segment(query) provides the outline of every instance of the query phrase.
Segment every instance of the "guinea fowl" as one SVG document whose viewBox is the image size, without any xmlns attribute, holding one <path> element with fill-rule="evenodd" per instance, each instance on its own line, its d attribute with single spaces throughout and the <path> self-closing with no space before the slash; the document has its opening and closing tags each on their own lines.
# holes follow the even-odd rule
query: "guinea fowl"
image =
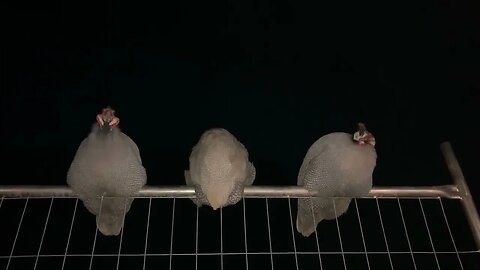
<svg viewBox="0 0 480 270">
<path fill-rule="evenodd" d="M 190 169 L 185 171 L 186 184 L 195 187 L 196 197 L 193 201 L 199 206 L 204 204 L 209 205 L 215 210 L 219 208 L 237 203 L 242 198 L 244 185 L 251 185 L 254 181 L 256 172 L 254 166 L 248 159 L 248 153 L 245 147 L 230 133 L 226 129 L 214 128 L 204 132 L 196 146 L 193 149 L 189 159 Z"/>
<path fill-rule="evenodd" d="M 115 111 L 108 106 L 96 117 L 97 123 L 93 125 L 90 133 L 81 143 L 72 162 L 67 174 L 67 182 L 77 197 L 82 200 L 85 206 L 92 214 L 96 215 L 96 224 L 100 232 L 105 235 L 118 235 L 122 229 L 125 215 L 129 210 L 133 201 L 131 197 L 139 191 L 146 183 L 146 171 L 142 164 L 138 147 L 129 137 L 122 132 L 118 126 L 119 118 L 115 116 Z"/>
<path fill-rule="evenodd" d="M 372 187 L 372 176 L 376 163 L 377 156 L 375 148 L 375 138 L 366 128 L 364 124 L 358 123 L 358 131 L 353 134 L 338 132 L 327 134 L 316 141 L 309 149 L 304 159 L 298 175 L 298 185 L 303 186 L 311 191 L 317 191 L 320 197 L 299 199 L 296 226 L 298 232 L 307 237 L 312 233 L 320 221 L 334 219 L 347 212 L 352 197 L 361 197 L 367 195 Z"/>
</svg>

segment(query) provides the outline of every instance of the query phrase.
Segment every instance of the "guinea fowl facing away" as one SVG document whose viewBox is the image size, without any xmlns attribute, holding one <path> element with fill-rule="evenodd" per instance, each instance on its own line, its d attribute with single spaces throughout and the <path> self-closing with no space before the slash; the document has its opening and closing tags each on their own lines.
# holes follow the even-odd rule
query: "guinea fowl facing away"
<svg viewBox="0 0 480 270">
<path fill-rule="evenodd" d="M 316 141 L 309 149 L 304 159 L 298 175 L 298 185 L 303 186 L 309 190 L 319 192 L 321 197 L 299 199 L 296 224 L 298 232 L 307 237 L 313 232 L 318 224 L 324 219 L 328 220 L 335 219 L 347 211 L 352 197 L 361 197 L 367 195 L 372 187 L 372 176 L 376 163 L 377 156 L 375 148 L 375 137 L 367 131 L 365 125 L 359 122 L 359 129 L 353 136 L 348 133 L 338 132 L 325 135 Z M 344 197 L 342 198 L 331 198 L 333 197 Z"/>
<path fill-rule="evenodd" d="M 84 205 L 92 214 L 96 215 L 96 221 L 99 231 L 105 235 L 118 235 L 122 228 L 125 214 L 129 211 L 133 199 L 131 197 L 141 189 L 146 183 L 147 174 L 142 164 L 138 146 L 118 128 L 119 120 L 115 115 L 115 111 L 108 106 L 96 117 L 97 123 L 93 125 L 90 134 L 83 140 L 78 149 L 67 174 L 67 182 L 76 196 L 83 201 Z"/>
<path fill-rule="evenodd" d="M 255 178 L 255 168 L 252 163 L 248 161 L 248 153 L 245 147 L 230 133 L 226 129 L 214 128 L 203 133 L 198 143 L 193 149 L 189 159 L 190 165 L 190 170 L 185 170 L 185 176 L 186 184 L 195 187 L 196 197 L 193 201 L 199 206 L 204 204 L 209 205 L 215 210 L 219 208 L 237 203 L 242 198 L 244 185 L 251 185 Z"/>
</svg>

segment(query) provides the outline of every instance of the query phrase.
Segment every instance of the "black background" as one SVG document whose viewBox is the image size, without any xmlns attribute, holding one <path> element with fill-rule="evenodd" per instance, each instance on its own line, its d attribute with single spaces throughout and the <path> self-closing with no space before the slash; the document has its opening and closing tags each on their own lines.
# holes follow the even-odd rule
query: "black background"
<svg viewBox="0 0 480 270">
<path fill-rule="evenodd" d="M 319 137 L 333 131 L 353 132 L 358 121 L 363 121 L 377 138 L 378 164 L 375 174 L 375 185 L 429 185 L 449 182 L 438 147 L 441 141 L 451 140 L 475 196 L 479 198 L 475 157 L 479 150 L 476 137 L 479 114 L 479 53 L 478 16 L 474 16 L 478 4 L 458 1 L 387 3 L 383 1 L 364 3 L 333 2 L 312 4 L 299 1 L 254 1 L 250 2 L 216 1 L 200 2 L 176 1 L 147 4 L 114 1 L 103 3 L 80 3 L 68 5 L 61 0 L 37 3 L 1 3 L 7 19 L 2 47 L 1 111 L 2 184 L 63 184 L 68 167 L 81 140 L 87 135 L 97 113 L 106 105 L 113 105 L 122 121 L 120 126 L 139 146 L 149 175 L 148 183 L 154 185 L 182 184 L 191 148 L 205 129 L 213 127 L 225 127 L 245 144 L 258 170 L 257 184 L 293 185 L 306 149 Z"/>
<path fill-rule="evenodd" d="M 0 126 L 0 185 L 64 185 L 66 172 L 80 142 L 88 133 L 96 115 L 105 105 L 111 105 L 121 119 L 121 129 L 138 144 L 147 172 L 149 185 L 182 185 L 191 149 L 205 130 L 214 127 L 223 127 L 230 131 L 246 146 L 257 169 L 256 185 L 295 185 L 297 173 L 308 147 L 319 137 L 334 131 L 353 132 L 357 122 L 363 121 L 376 138 L 378 159 L 373 182 L 378 186 L 415 185 L 439 185 L 452 183 L 438 147 L 442 141 L 451 141 L 476 202 L 480 203 L 478 129 L 480 113 L 480 37 L 478 29 L 480 22 L 478 1 L 331 1 L 158 1 L 154 4 L 122 1 L 80 2 L 69 4 L 65 1 L 5 2 L 0 3 L 2 15 Z M 46 241 L 44 253 L 62 253 L 68 234 L 72 202 L 65 203 L 54 202 L 53 216 L 57 221 L 47 232 L 46 240 L 59 239 L 58 250 Z M 144 232 L 147 200 L 138 200 L 126 218 L 126 246 L 143 251 L 144 241 L 137 232 Z M 89 254 L 94 230 L 94 217 L 79 204 L 79 220 L 74 227 L 72 252 Z M 34 231 L 22 230 L 15 253 L 36 254 L 31 242 L 38 243 L 48 203 L 30 206 Z M 180 248 L 194 240 L 195 209 L 189 200 L 178 200 L 176 219 L 180 238 L 175 238 Z M 157 249 L 169 253 L 171 201 L 152 211 L 152 239 L 164 239 L 165 249 Z M 23 205 L 18 200 L 5 201 L 1 209 L 7 228 L 3 255 L 9 254 Z M 286 200 L 278 203 L 283 212 L 275 211 L 276 202 L 272 202 L 271 215 L 273 221 L 272 235 L 281 248 L 289 232 Z M 218 235 L 219 213 L 200 207 L 200 236 Z M 250 251 L 268 249 L 252 243 L 266 235 L 266 227 L 261 218 L 248 220 Z M 225 237 L 233 237 L 237 231 L 228 231 L 242 212 L 242 203 L 224 210 Z M 331 247 L 327 238 L 336 234 L 335 222 L 320 225 L 320 245 Z M 407 220 L 422 220 L 422 214 L 414 202 L 403 204 Z M 382 243 L 377 224 L 365 230 L 368 244 Z M 107 249 L 116 254 L 115 238 L 100 237 L 97 252 Z M 265 207 L 262 201 L 247 204 L 248 213 L 261 217 Z M 400 231 L 397 208 L 389 217 L 392 238 Z M 339 223 L 346 228 L 356 220 L 355 211 L 351 209 Z M 471 241 L 466 224 L 457 230 L 466 242 Z M 432 222 L 442 214 L 437 205 L 427 217 Z M 448 240 L 445 227 L 434 240 Z M 364 221 L 376 220 L 375 213 L 364 213 Z M 87 268 L 89 257 L 82 257 L 78 266 Z M 383 255 L 379 269 L 388 269 L 388 262 Z M 168 257 L 154 258 L 160 264 L 168 265 Z M 208 238 L 199 241 L 210 251 Z M 241 249 L 242 240 L 240 236 L 234 247 Z M 178 264 L 192 262 L 180 256 Z M 360 243 L 361 239 L 349 240 L 344 244 Z M 435 266 L 432 257 L 425 257 L 426 261 Z M 410 260 L 399 255 L 398 262 Z M 149 252 L 155 252 L 155 246 L 149 245 Z M 53 268 L 45 258 L 46 269 Z M 406 224 L 418 229 L 419 223 Z M 411 230 L 425 237 L 426 232 Z M 296 234 L 297 241 L 308 241 Z M 210 243 L 217 250 L 217 239 Z M 211 264 L 218 266 L 218 255 Z M 77 265 L 73 257 L 67 264 Z M 425 248 L 429 247 L 428 239 L 424 238 Z M 3 257 L 0 262 L 7 264 L 7 257 Z"/>
</svg>

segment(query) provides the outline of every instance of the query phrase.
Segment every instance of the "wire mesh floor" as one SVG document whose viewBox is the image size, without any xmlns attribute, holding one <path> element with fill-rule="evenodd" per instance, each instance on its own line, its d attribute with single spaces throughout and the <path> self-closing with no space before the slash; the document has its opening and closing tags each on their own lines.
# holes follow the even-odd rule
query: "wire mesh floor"
<svg viewBox="0 0 480 270">
<path fill-rule="evenodd" d="M 476 247 L 459 199 L 425 198 L 364 198 L 352 200 L 348 212 L 336 220 L 322 221 L 314 234 L 306 238 L 296 231 L 297 200 L 292 198 L 245 198 L 237 204 L 215 211 L 208 207 L 197 208 L 189 198 L 136 198 L 125 218 L 124 228 L 118 237 L 105 237 L 96 229 L 95 216 L 89 213 L 80 200 L 73 198 L 2 198 L 0 202 L 0 269 L 477 269 L 480 262 L 480 252 Z"/>
</svg>

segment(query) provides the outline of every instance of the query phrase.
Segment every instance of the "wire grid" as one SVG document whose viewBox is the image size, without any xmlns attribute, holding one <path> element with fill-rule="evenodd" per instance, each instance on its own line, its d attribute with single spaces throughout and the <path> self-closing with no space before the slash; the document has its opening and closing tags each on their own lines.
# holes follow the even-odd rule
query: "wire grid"
<svg viewBox="0 0 480 270">
<path fill-rule="evenodd" d="M 198 207 L 188 198 L 136 198 L 125 217 L 123 230 L 119 236 L 104 236 L 96 229 L 95 216 L 88 212 L 81 201 L 75 198 L 53 198 L 0 198 L 0 269 L 273 269 L 477 269 L 480 262 L 480 252 L 476 247 L 460 204 L 460 200 L 435 198 L 370 198 L 352 199 L 348 212 L 337 219 L 321 222 L 311 237 L 304 237 L 296 231 L 297 198 L 245 198 L 235 205 L 214 211 L 208 206 Z"/>
</svg>

